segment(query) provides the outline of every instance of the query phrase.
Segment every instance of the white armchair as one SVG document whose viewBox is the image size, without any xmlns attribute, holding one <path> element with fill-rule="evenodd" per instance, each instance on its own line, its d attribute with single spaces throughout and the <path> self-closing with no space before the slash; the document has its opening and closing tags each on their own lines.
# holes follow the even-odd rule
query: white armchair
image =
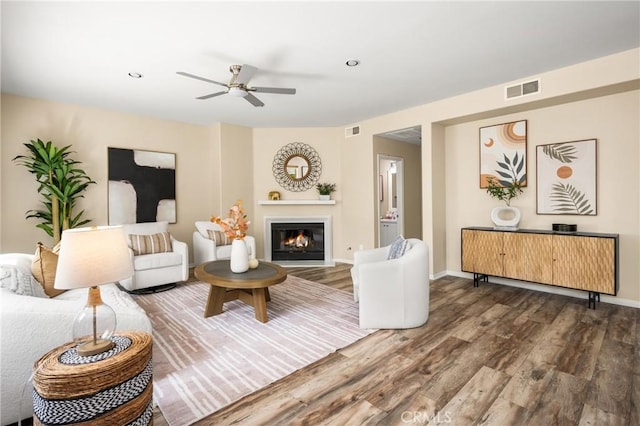
<svg viewBox="0 0 640 426">
<path fill-rule="evenodd" d="M 147 236 L 168 232 L 168 221 L 131 224 L 124 225 L 124 231 L 129 238 L 130 256 L 134 266 L 134 275 L 130 278 L 119 282 L 127 291 L 134 291 L 157 286 L 179 282 L 188 280 L 189 274 L 189 266 L 188 247 L 186 243 L 177 240 L 170 235 L 171 248 L 166 251 L 157 252 L 155 247 L 152 254 L 135 254 L 131 242 L 130 235 Z"/>
<path fill-rule="evenodd" d="M 215 240 L 209 238 L 208 231 L 223 231 L 219 224 L 209 221 L 196 221 L 195 225 L 197 229 L 193 233 L 193 243 L 194 265 L 198 265 L 206 262 L 230 258 L 231 250 L 231 245 L 217 245 Z M 256 253 L 255 238 L 251 236 L 247 235 L 245 239 L 250 258 L 256 258 Z"/>
<path fill-rule="evenodd" d="M 376 328 L 383 329 L 400 329 L 417 327 L 426 323 L 429 313 L 429 266 L 428 245 L 423 241 L 416 239 L 407 239 L 407 251 L 399 258 L 387 260 L 391 246 L 359 251 L 354 253 L 354 265 L 351 271 L 354 289 L 354 299 L 359 302 L 360 327 L 368 329 Z"/>
</svg>

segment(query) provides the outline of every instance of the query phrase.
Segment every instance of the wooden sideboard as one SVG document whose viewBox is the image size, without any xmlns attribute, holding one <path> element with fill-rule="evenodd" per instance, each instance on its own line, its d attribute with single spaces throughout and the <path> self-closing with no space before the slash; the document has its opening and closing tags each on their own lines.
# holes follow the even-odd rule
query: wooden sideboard
<svg viewBox="0 0 640 426">
<path fill-rule="evenodd" d="M 585 291 L 589 294 L 589 307 L 595 309 L 595 304 L 600 298 L 600 294 L 616 295 L 618 291 L 619 235 L 615 234 L 583 233 L 560 233 L 542 230 L 530 230 L 504 231 L 481 227 L 470 227 L 461 229 L 461 243 L 462 271 L 474 273 L 474 286 L 478 286 L 480 281 L 487 281 L 489 276 L 499 277 L 532 282 Z"/>
</svg>

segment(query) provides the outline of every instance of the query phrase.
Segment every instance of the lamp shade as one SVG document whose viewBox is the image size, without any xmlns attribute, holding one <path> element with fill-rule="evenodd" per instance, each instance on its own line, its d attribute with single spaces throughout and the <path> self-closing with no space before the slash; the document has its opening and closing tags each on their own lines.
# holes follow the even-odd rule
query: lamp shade
<svg viewBox="0 0 640 426">
<path fill-rule="evenodd" d="M 128 249 L 126 237 L 122 226 L 104 226 L 98 227 L 79 228 L 64 230 L 62 235 L 54 287 L 58 289 L 70 289 L 97 286 L 118 281 L 132 276 L 134 272 Z"/>
</svg>

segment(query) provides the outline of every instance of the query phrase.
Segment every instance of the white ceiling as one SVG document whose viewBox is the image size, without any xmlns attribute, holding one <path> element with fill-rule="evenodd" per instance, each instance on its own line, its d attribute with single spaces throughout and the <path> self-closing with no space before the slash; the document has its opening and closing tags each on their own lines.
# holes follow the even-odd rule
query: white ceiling
<svg viewBox="0 0 640 426">
<path fill-rule="evenodd" d="M 4 92 L 205 125 L 222 122 L 253 127 L 289 127 L 340 126 L 466 92 L 533 76 L 539 73 L 640 46 L 640 2 L 503 2 L 204 2 L 13 2 L 1 1 L 2 27 L 1 87 Z M 249 85 L 297 88 L 297 95 L 256 94 L 266 105 L 259 109 L 240 98 L 225 95 L 203 101 L 194 98 L 221 90 L 220 86 L 176 75 L 180 70 L 227 83 L 230 77 L 229 65 L 247 63 L 259 69 Z M 362 61 L 358 67 L 348 68 L 344 62 L 352 58 Z M 127 73 L 140 72 L 144 78 L 132 79 Z"/>
</svg>

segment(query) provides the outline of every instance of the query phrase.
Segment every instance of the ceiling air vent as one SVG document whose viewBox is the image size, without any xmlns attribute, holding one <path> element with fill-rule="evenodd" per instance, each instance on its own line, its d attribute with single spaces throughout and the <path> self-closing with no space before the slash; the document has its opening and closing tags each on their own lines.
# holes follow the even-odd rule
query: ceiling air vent
<svg viewBox="0 0 640 426">
<path fill-rule="evenodd" d="M 540 79 L 536 79 L 531 81 L 517 84 L 518 85 L 509 86 L 505 88 L 505 95 L 506 99 L 512 99 L 517 98 L 523 96 L 535 94 L 540 93 Z"/>
<path fill-rule="evenodd" d="M 358 136 L 360 133 L 360 125 L 355 126 L 351 127 L 345 129 L 345 137 L 349 137 Z"/>
</svg>

